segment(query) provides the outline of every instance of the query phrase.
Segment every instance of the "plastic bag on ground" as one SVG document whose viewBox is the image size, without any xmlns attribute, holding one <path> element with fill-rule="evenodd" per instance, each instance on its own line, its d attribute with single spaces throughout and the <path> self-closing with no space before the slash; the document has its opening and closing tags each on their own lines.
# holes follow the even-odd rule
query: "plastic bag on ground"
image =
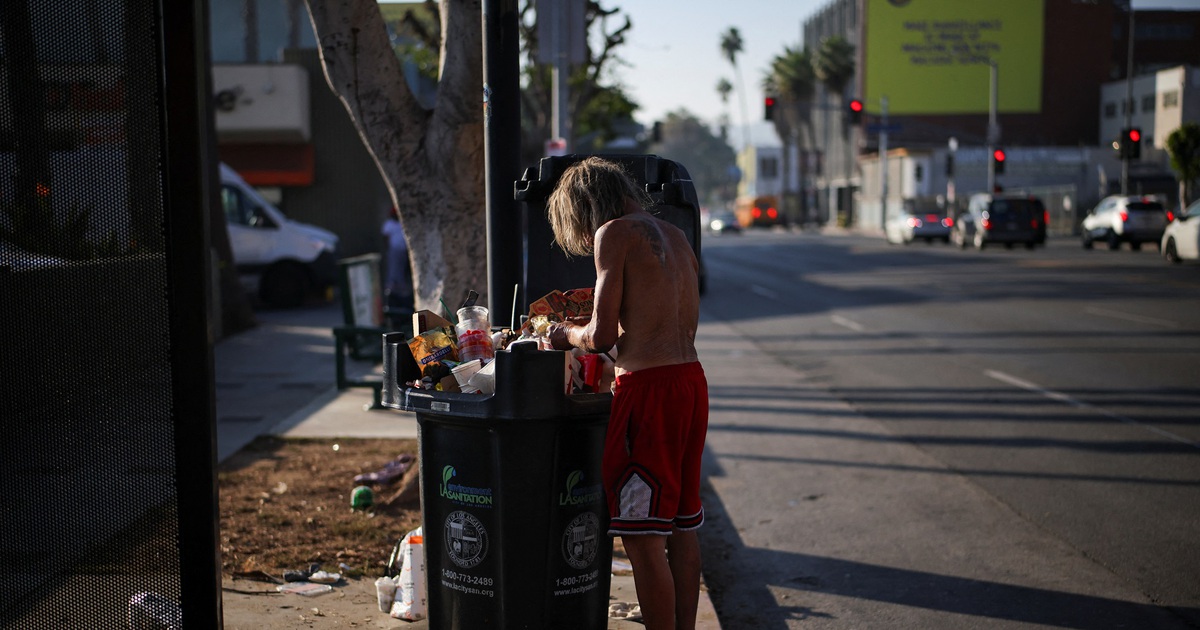
<svg viewBox="0 0 1200 630">
<path fill-rule="evenodd" d="M 390 613 L 390 617 L 411 621 L 424 619 L 427 611 L 427 602 L 423 540 L 422 529 L 418 527 L 404 537 L 400 545 L 400 552 L 398 560 L 401 564 L 400 572 L 396 579 L 397 589 Z"/>
</svg>

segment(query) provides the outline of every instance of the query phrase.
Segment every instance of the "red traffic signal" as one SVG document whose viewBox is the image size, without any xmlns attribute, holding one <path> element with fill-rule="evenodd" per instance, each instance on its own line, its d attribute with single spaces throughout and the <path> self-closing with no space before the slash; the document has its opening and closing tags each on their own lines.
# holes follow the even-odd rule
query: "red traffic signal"
<svg viewBox="0 0 1200 630">
<path fill-rule="evenodd" d="M 865 108 L 862 100 L 856 98 L 850 100 L 847 105 L 849 123 L 852 125 L 856 125 L 861 124 L 861 118 Z"/>
<path fill-rule="evenodd" d="M 1142 134 L 1139 128 L 1126 128 L 1121 130 L 1121 134 L 1116 144 L 1120 158 L 1124 160 L 1138 159 L 1140 156 L 1140 143 Z"/>
<path fill-rule="evenodd" d="M 769 121 L 773 120 L 774 112 L 776 105 L 776 98 L 772 96 L 766 96 L 764 100 L 764 119 Z"/>
<path fill-rule="evenodd" d="M 994 174 L 1000 174 L 1004 172 L 1004 167 L 1006 160 L 1006 152 L 1001 148 L 994 148 L 992 154 L 992 160 L 994 164 Z"/>
</svg>

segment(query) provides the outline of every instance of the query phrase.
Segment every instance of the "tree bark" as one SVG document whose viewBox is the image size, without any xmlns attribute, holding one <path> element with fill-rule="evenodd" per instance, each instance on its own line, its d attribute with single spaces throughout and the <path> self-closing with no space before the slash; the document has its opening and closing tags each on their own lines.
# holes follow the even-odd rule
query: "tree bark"
<svg viewBox="0 0 1200 630">
<path fill-rule="evenodd" d="M 363 141 L 374 158 L 400 214 L 410 250 L 417 308 L 439 309 L 444 295 L 446 304 L 456 304 L 473 288 L 486 304 L 487 272 L 484 167 L 484 133 L 482 113 L 482 12 L 480 0 L 441 0 L 442 27 L 441 60 L 437 106 L 431 111 L 424 110 L 407 86 L 400 63 L 388 40 L 382 16 L 376 0 L 307 0 L 327 81 L 345 105 Z"/>
</svg>

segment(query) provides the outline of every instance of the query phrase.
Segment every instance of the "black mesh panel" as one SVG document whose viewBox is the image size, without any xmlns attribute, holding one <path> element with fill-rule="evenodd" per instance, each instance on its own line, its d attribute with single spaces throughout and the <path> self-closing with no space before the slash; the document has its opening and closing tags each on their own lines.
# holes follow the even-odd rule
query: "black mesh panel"
<svg viewBox="0 0 1200 630">
<path fill-rule="evenodd" d="M 131 625 L 157 616 L 163 622 L 180 611 L 180 504 L 175 421 L 188 412 L 175 408 L 169 290 L 171 250 L 167 238 L 163 179 L 164 143 L 158 3 L 133 0 L 5 0 L 0 3 L 0 387 L 0 563 L 6 574 L 0 594 L 0 628 L 86 628 L 169 627 L 165 625 Z"/>
</svg>

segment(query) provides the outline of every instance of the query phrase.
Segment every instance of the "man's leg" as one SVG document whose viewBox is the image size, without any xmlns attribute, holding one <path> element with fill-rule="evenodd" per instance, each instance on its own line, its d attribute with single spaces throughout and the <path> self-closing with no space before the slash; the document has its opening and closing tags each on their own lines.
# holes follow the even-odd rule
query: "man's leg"
<svg viewBox="0 0 1200 630">
<path fill-rule="evenodd" d="M 696 621 L 701 571 L 701 559 L 697 533 L 693 531 L 683 531 L 675 530 L 666 542 L 667 557 L 673 580 L 675 596 L 675 629 L 680 630 L 694 630 Z"/>
<path fill-rule="evenodd" d="M 622 535 L 622 540 L 633 569 L 636 590 L 643 617 L 643 622 L 648 630 L 675 630 L 675 586 L 671 567 L 667 561 L 665 537 L 658 535 Z"/>
</svg>

